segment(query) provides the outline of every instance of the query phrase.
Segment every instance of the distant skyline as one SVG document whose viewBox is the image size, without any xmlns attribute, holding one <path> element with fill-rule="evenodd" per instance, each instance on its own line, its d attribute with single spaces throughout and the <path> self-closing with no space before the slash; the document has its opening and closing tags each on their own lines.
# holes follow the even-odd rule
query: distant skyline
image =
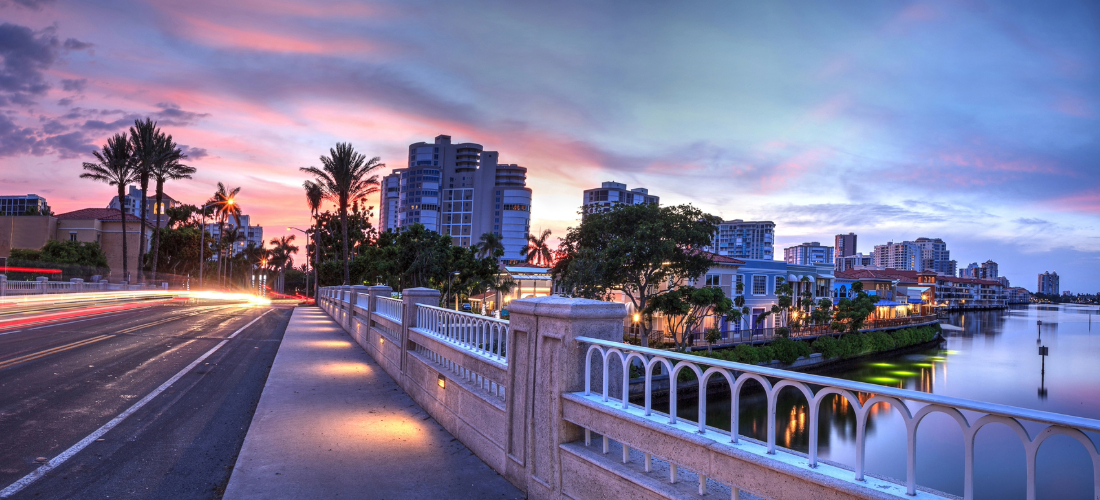
<svg viewBox="0 0 1100 500">
<path fill-rule="evenodd" d="M 194 204 L 209 197 L 218 181 L 241 188 L 241 204 L 271 239 L 289 226 L 309 223 L 299 170 L 342 140 L 394 167 L 403 167 L 408 144 L 444 134 L 500 152 L 500 161 L 526 166 L 533 191 L 531 231 L 549 227 L 558 236 L 577 221 L 583 190 L 613 180 L 648 189 L 665 205 L 688 203 L 725 218 L 776 221 L 776 250 L 811 240 L 831 246 L 834 234 L 855 232 L 865 254 L 876 244 L 927 237 L 944 239 L 960 267 L 992 258 L 1014 285 L 1034 290 L 1039 272 L 1058 271 L 1063 291 L 1100 293 L 1100 5 L 1090 2 L 793 3 L 443 2 L 257 1 L 0 0 L 0 194 L 40 194 L 58 212 L 108 205 L 112 188 L 79 179 L 80 165 L 110 135 L 150 115 L 190 153 L 198 175 L 165 188 L 174 198 Z"/>
</svg>

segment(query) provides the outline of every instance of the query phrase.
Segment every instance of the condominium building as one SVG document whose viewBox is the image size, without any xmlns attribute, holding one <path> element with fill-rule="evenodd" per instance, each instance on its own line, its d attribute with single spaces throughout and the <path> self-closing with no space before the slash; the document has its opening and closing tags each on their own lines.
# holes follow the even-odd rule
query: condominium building
<svg viewBox="0 0 1100 500">
<path fill-rule="evenodd" d="M 118 196 L 114 196 L 110 202 L 107 208 L 124 211 L 128 215 L 140 218 L 143 212 L 148 213 L 147 218 L 154 219 L 157 213 L 166 214 L 166 209 L 177 207 L 181 203 L 168 196 L 163 194 L 160 206 L 154 207 L 156 203 L 155 193 L 149 196 L 143 196 L 140 188 L 136 186 L 128 186 L 128 190 L 121 203 Z M 162 225 L 167 224 L 167 217 L 162 217 Z"/>
<path fill-rule="evenodd" d="M 978 263 L 974 262 L 969 264 L 966 268 L 960 269 L 958 271 L 958 277 L 962 278 L 973 279 L 978 279 L 981 274 L 981 269 Z"/>
<path fill-rule="evenodd" d="M 956 263 L 950 259 L 950 252 L 947 248 L 946 244 L 941 238 L 933 238 L 921 237 L 912 242 L 921 249 L 921 270 L 926 271 L 931 271 L 945 275 L 955 276 L 956 272 Z"/>
<path fill-rule="evenodd" d="M 19 216 L 29 214 L 35 214 L 42 215 L 48 213 L 50 210 L 45 198 L 39 196 L 35 194 L 28 194 L 26 195 L 14 195 L 0 196 L 0 216 Z"/>
<path fill-rule="evenodd" d="M 1047 295 L 1059 295 L 1060 289 L 1060 283 L 1058 274 L 1055 272 L 1045 272 L 1038 275 L 1038 280 L 1037 293 Z"/>
<path fill-rule="evenodd" d="M 997 263 L 991 260 L 988 260 L 980 265 L 980 279 L 997 280 L 999 276 L 999 267 Z"/>
<path fill-rule="evenodd" d="M 775 223 L 770 221 L 745 221 L 738 219 L 720 223 L 712 245 L 708 250 L 719 255 L 742 259 L 774 260 L 774 235 Z"/>
<path fill-rule="evenodd" d="M 874 265 L 881 268 L 888 269 L 915 271 L 923 271 L 923 262 L 922 258 L 923 254 L 921 247 L 913 242 L 906 241 L 898 243 L 890 242 L 884 245 L 876 245 L 874 252 Z"/>
<path fill-rule="evenodd" d="M 845 269 L 840 267 L 844 264 L 843 258 L 857 253 L 857 235 L 853 233 L 848 233 L 847 235 L 839 234 L 835 236 L 834 255 L 834 262 L 838 271 L 842 271 Z"/>
<path fill-rule="evenodd" d="M 530 227 L 531 189 L 526 186 L 526 168 L 513 164 L 500 164 L 498 152 L 485 150 L 480 144 L 470 143 L 451 144 L 451 136 L 440 135 L 431 143 L 419 142 L 409 146 L 408 166 L 394 171 L 384 179 L 386 189 L 382 191 L 381 209 L 385 229 L 398 229 L 419 223 L 430 230 L 451 236 L 455 245 L 467 247 L 477 243 L 482 234 L 491 233 L 501 236 L 505 251 L 502 262 L 508 264 L 526 261 L 519 253 L 526 246 Z M 392 182 L 398 183 L 396 193 L 389 189 Z"/>
<path fill-rule="evenodd" d="M 821 246 L 819 242 L 808 242 L 795 246 L 784 248 L 784 259 L 788 264 L 801 265 L 833 264 L 834 252 L 834 247 Z"/>
<path fill-rule="evenodd" d="M 237 228 L 241 239 L 234 242 L 233 249 L 233 256 L 241 253 L 250 243 L 260 247 L 264 247 L 263 227 L 250 224 L 250 216 L 246 215 L 241 215 L 238 220 L 232 217 L 228 218 L 225 224 L 225 229 L 233 228 Z M 206 226 L 207 233 L 211 235 L 217 243 L 221 241 L 221 230 L 217 223 L 208 223 Z"/>
<path fill-rule="evenodd" d="M 588 189 L 583 192 L 583 214 L 609 211 L 612 207 L 622 204 L 659 204 L 659 196 L 649 195 L 647 188 L 635 188 L 628 191 L 626 184 L 611 181 L 602 183 L 600 188 Z"/>
<path fill-rule="evenodd" d="M 392 173 L 383 177 L 380 183 L 381 200 L 379 211 L 379 231 L 395 230 L 399 227 L 398 223 L 400 183 L 400 174 L 398 170 Z"/>
<path fill-rule="evenodd" d="M 839 272 L 850 270 L 881 270 L 886 268 L 876 266 L 874 262 L 874 254 L 868 254 L 856 253 L 856 254 L 843 257 L 841 263 L 835 263 L 835 269 Z"/>
</svg>

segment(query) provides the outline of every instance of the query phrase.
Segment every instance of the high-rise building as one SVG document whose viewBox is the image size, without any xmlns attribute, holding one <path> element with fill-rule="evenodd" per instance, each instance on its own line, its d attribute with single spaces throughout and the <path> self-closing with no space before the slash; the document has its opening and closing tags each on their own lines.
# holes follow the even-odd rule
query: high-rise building
<svg viewBox="0 0 1100 500">
<path fill-rule="evenodd" d="M 395 230 L 399 227 L 398 223 L 400 183 L 400 174 L 398 170 L 392 173 L 383 177 L 380 183 L 381 200 L 379 210 L 379 231 Z"/>
<path fill-rule="evenodd" d="M 659 204 L 659 197 L 650 195 L 646 188 L 635 188 L 628 191 L 625 183 L 611 182 L 603 182 L 600 188 L 588 189 L 583 192 L 583 200 L 584 214 L 607 211 L 616 205 L 625 204 Z"/>
<path fill-rule="evenodd" d="M 988 260 L 980 265 L 979 279 L 995 280 L 999 277 L 998 264 L 992 260 Z"/>
<path fill-rule="evenodd" d="M 958 277 L 961 278 L 975 279 L 979 279 L 981 274 L 981 269 L 978 263 L 974 262 L 969 264 L 966 268 L 958 270 Z"/>
<path fill-rule="evenodd" d="M 838 271 L 867 269 L 870 270 L 884 270 L 885 267 L 876 266 L 874 262 L 874 254 L 867 254 L 857 253 L 842 258 L 843 262 L 835 265 L 835 269 Z"/>
<path fill-rule="evenodd" d="M 914 271 L 920 272 L 923 271 L 922 263 L 922 248 L 915 243 L 906 241 L 898 243 L 890 242 L 884 245 L 876 245 L 873 253 L 875 266 L 887 269 Z"/>
<path fill-rule="evenodd" d="M 176 207 L 181 204 L 169 196 L 163 195 L 160 207 L 153 208 L 156 203 L 155 192 L 143 198 L 141 189 L 136 186 L 128 186 L 128 191 L 121 204 L 118 196 L 114 196 L 110 202 L 107 208 L 125 211 L 127 215 L 141 218 L 143 210 L 148 212 L 147 218 L 154 219 L 157 213 L 166 214 L 166 209 Z M 162 225 L 167 223 L 167 217 L 162 217 Z"/>
<path fill-rule="evenodd" d="M 707 248 L 710 252 L 729 257 L 768 260 L 774 260 L 774 233 L 775 223 L 770 221 L 745 221 L 738 219 L 720 223 L 711 247 Z"/>
<path fill-rule="evenodd" d="M 409 146 L 408 167 L 394 170 L 385 180 L 397 179 L 396 208 L 390 203 L 394 196 L 387 183 L 382 193 L 383 229 L 398 229 L 418 223 L 430 230 L 451 236 L 455 245 L 468 246 L 478 243 L 481 234 L 492 233 L 501 237 L 506 252 L 501 261 L 506 264 L 525 261 L 520 252 L 526 246 L 530 227 L 531 189 L 526 187 L 526 168 L 513 164 L 498 164 L 498 152 L 485 150 L 480 144 L 468 143 L 452 144 L 450 136 L 440 135 L 431 143 L 419 142 Z M 397 222 L 391 222 L 395 214 Z"/>
<path fill-rule="evenodd" d="M 950 258 L 950 251 L 946 249 L 946 244 L 941 238 L 933 238 L 921 237 L 912 242 L 921 248 L 921 266 L 923 271 L 932 271 L 942 275 L 946 275 L 955 276 L 955 271 L 954 266 Z"/>
<path fill-rule="evenodd" d="M 21 216 L 29 213 L 38 214 L 46 214 L 50 209 L 45 198 L 39 196 L 35 194 L 28 194 L 26 195 L 14 195 L 0 196 L 0 215 L 5 216 Z"/>
<path fill-rule="evenodd" d="M 842 266 L 844 263 L 843 257 L 857 254 L 857 235 L 853 233 L 848 233 L 847 235 L 839 234 L 835 236 L 834 255 L 834 262 L 838 271 L 844 271 L 838 266 Z"/>
<path fill-rule="evenodd" d="M 784 260 L 789 264 L 800 265 L 833 264 L 834 252 L 834 247 L 821 246 L 819 242 L 808 242 L 795 246 L 784 248 Z"/>
<path fill-rule="evenodd" d="M 1048 295 L 1059 295 L 1060 286 L 1059 277 L 1056 272 L 1045 272 L 1038 275 L 1038 282 L 1037 293 Z"/>
<path fill-rule="evenodd" d="M 240 239 L 233 243 L 233 255 L 239 254 L 251 243 L 259 247 L 264 247 L 263 227 L 258 225 L 250 225 L 250 216 L 246 215 L 241 215 L 238 219 L 230 216 L 226 221 L 224 227 L 227 231 L 230 228 L 237 228 Z M 222 235 L 218 224 L 209 222 L 206 226 L 207 233 L 211 235 L 215 241 L 220 242 Z M 214 259 L 218 258 L 215 254 Z"/>
</svg>

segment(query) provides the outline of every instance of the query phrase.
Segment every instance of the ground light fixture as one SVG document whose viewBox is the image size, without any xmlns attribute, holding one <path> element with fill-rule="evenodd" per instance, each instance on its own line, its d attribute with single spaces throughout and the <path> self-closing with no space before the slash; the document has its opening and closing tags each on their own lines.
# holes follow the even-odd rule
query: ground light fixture
<svg viewBox="0 0 1100 500">
<path fill-rule="evenodd" d="M 437 383 L 440 388 L 445 389 L 446 383 L 446 378 L 441 374 L 439 374 Z"/>
</svg>

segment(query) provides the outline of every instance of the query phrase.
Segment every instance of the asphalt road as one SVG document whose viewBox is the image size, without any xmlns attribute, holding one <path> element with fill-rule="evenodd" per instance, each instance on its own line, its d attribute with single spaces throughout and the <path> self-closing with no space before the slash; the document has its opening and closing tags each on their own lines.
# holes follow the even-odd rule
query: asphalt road
<svg viewBox="0 0 1100 500">
<path fill-rule="evenodd" d="M 292 310 L 230 306 L 188 306 L 160 305 L 71 322 L 58 322 L 10 333 L 0 332 L 0 491 L 42 466 L 40 458 L 52 460 L 130 408 L 219 344 L 225 344 L 102 436 L 11 497 L 19 498 L 219 498 L 226 486 Z M 230 336 L 255 319 L 259 319 L 227 341 Z"/>
</svg>

